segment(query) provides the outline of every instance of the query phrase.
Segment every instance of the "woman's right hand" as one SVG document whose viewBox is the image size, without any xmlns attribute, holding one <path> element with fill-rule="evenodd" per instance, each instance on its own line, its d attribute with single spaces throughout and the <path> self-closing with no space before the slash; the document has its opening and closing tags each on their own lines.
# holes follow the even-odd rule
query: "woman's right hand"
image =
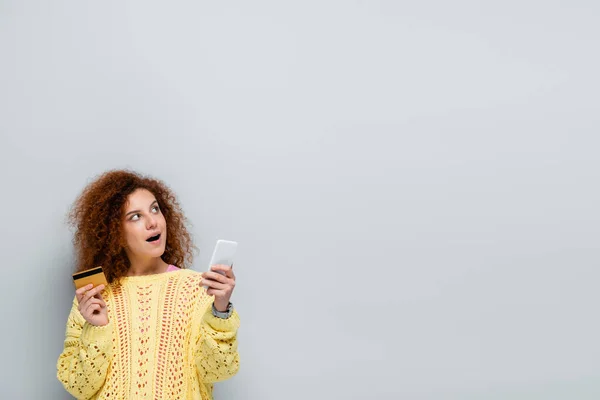
<svg viewBox="0 0 600 400">
<path fill-rule="evenodd" d="M 77 290 L 76 291 L 76 295 L 79 305 L 79 311 L 85 320 L 92 325 L 99 326 L 107 325 L 109 321 L 106 304 L 101 295 L 101 291 L 106 287 L 102 284 L 96 287 L 90 284 Z"/>
</svg>

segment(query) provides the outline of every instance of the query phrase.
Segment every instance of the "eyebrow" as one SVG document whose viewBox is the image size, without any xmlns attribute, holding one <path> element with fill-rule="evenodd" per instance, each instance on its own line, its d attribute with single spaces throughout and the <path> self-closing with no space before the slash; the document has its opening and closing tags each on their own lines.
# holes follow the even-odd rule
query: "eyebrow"
<svg viewBox="0 0 600 400">
<path fill-rule="evenodd" d="M 129 212 L 124 216 L 126 217 L 130 215 L 130 214 L 139 213 L 142 211 L 140 210 L 133 210 Z M 151 202 L 150 208 L 156 204 L 158 204 L 157 200 L 154 200 L 152 204 Z"/>
</svg>

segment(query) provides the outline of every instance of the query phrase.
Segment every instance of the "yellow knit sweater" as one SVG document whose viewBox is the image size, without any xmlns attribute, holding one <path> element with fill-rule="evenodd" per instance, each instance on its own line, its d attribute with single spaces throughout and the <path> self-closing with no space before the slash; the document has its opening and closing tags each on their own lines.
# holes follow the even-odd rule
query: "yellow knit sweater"
<svg viewBox="0 0 600 400">
<path fill-rule="evenodd" d="M 123 278 L 120 284 L 110 284 L 103 293 L 108 311 L 109 324 L 101 327 L 94 326 L 86 322 L 78 311 L 78 304 L 75 298 L 67 323 L 64 349 L 57 362 L 58 377 L 68 392 L 79 399 L 113 399 L 117 400 L 134 399 L 212 399 L 212 383 L 232 377 L 240 367 L 237 349 L 237 330 L 239 326 L 239 318 L 235 310 L 228 320 L 212 316 L 211 307 L 214 298 L 206 294 L 200 283 L 201 277 L 199 273 L 187 269 L 153 275 Z"/>
</svg>

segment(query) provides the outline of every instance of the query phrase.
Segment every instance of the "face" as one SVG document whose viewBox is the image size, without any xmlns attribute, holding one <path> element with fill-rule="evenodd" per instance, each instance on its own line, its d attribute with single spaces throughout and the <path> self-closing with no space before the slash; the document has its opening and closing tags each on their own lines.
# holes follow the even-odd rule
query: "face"
<svg viewBox="0 0 600 400">
<path fill-rule="evenodd" d="M 130 259 L 133 257 L 137 259 L 144 259 L 161 257 L 165 250 L 167 235 L 166 221 L 160 209 L 157 201 L 155 197 L 150 191 L 143 189 L 138 189 L 129 195 L 125 207 L 125 214 L 123 224 L 124 235 L 127 246 L 126 251 Z"/>
</svg>

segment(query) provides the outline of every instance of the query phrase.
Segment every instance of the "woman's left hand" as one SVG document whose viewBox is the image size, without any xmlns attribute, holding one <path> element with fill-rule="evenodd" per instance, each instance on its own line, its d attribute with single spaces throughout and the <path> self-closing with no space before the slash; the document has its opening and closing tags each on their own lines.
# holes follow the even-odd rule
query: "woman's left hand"
<svg viewBox="0 0 600 400">
<path fill-rule="evenodd" d="M 232 269 L 232 266 L 224 265 L 213 265 L 208 272 L 204 272 L 200 275 L 203 277 L 201 284 L 207 286 L 207 294 L 215 296 L 214 305 L 219 312 L 224 312 L 227 310 L 231 296 L 235 286 L 235 276 Z M 215 271 L 219 271 L 225 274 L 223 275 Z"/>
</svg>

